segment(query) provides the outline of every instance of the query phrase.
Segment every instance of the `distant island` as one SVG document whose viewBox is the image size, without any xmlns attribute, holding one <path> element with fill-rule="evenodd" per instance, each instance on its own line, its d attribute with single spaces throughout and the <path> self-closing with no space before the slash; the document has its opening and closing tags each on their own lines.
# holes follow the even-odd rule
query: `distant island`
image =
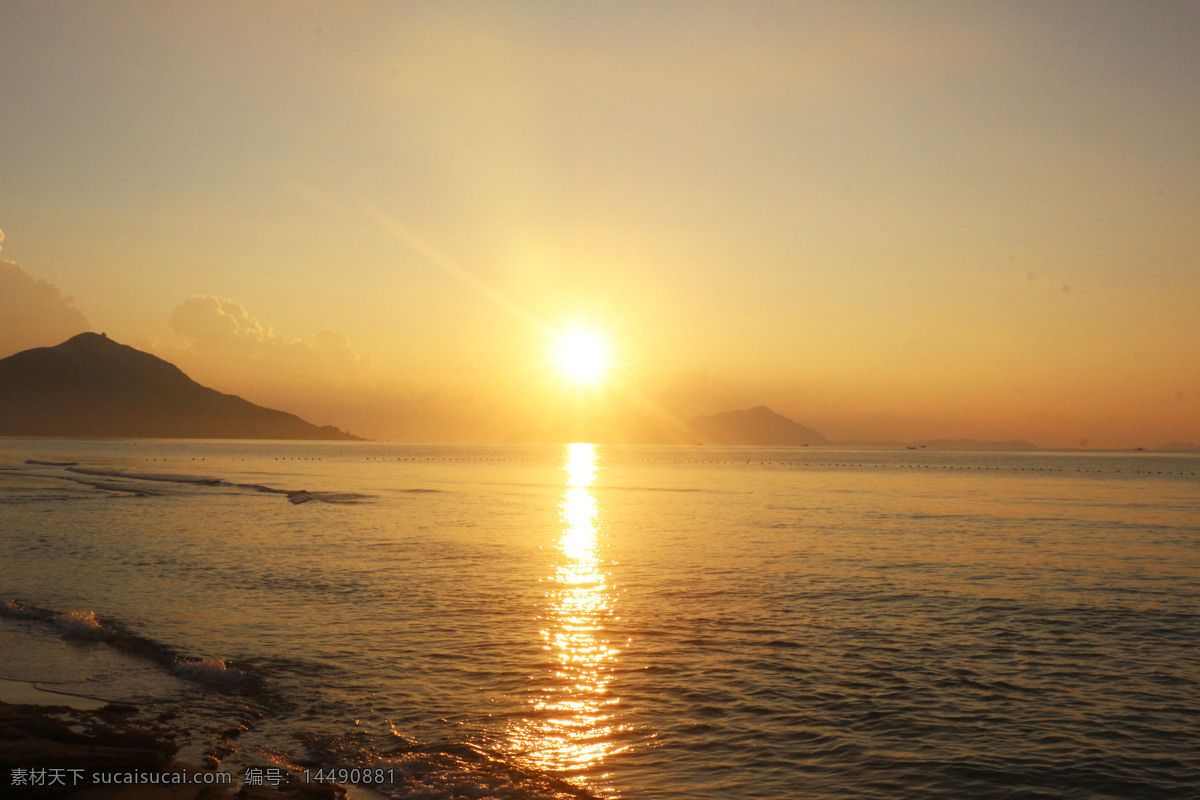
<svg viewBox="0 0 1200 800">
<path fill-rule="evenodd" d="M 996 441 L 968 439 L 946 439 L 911 441 L 885 441 L 831 442 L 821 433 L 784 416 L 765 406 L 759 406 L 751 409 L 731 411 L 692 419 L 688 429 L 696 436 L 699 443 L 750 446 L 820 446 L 910 449 L 1001 451 L 1037 450 L 1037 445 L 1021 440 Z"/>
<path fill-rule="evenodd" d="M 994 451 L 1028 451 L 1041 449 L 1036 445 L 1025 440 L 1006 440 L 948 439 L 933 439 L 931 440 L 901 441 L 894 440 L 884 441 L 861 441 L 839 442 L 835 444 L 846 447 L 909 449 L 951 450 Z"/>
<path fill-rule="evenodd" d="M 701 443 L 712 444 L 763 446 L 777 445 L 788 446 L 826 445 L 830 442 L 820 433 L 798 423 L 764 406 L 759 406 L 751 409 L 731 411 L 693 419 L 689 426 L 699 435 Z"/>
<path fill-rule="evenodd" d="M 0 360 L 0 435 L 95 438 L 160 438 L 342 440 L 362 440 L 333 426 L 315 426 L 292 414 L 255 405 L 238 396 L 222 393 L 197 383 L 171 363 L 96 333 L 81 333 L 56 346 L 26 350 Z"/>
<path fill-rule="evenodd" d="M 515 432 L 506 440 L 513 443 L 524 442 L 556 443 L 577 441 L 610 444 L 656 444 L 749 447 L 824 447 L 860 449 L 958 450 L 969 451 L 1030 451 L 1039 449 L 1037 445 L 1021 440 L 934 439 L 913 441 L 847 441 L 831 440 L 821 432 L 785 416 L 766 406 L 761 405 L 749 409 L 733 410 L 685 420 L 665 415 L 653 416 L 633 408 L 596 416 L 562 420 L 539 427 Z"/>
</svg>

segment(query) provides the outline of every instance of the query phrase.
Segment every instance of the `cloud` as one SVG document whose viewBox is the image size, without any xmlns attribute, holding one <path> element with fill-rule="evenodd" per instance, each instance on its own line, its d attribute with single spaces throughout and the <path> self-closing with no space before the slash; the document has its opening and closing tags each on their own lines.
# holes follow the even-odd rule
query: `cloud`
<svg viewBox="0 0 1200 800">
<path fill-rule="evenodd" d="M 457 393 L 406 385 L 399 376 L 380 377 L 372 372 L 368 360 L 356 352 L 346 333 L 325 329 L 306 339 L 285 338 L 233 299 L 208 295 L 193 295 L 174 309 L 169 318 L 170 329 L 188 343 L 184 347 L 170 348 L 155 345 L 156 353 L 181 367 L 189 376 L 214 389 L 239 395 L 255 403 L 288 411 L 316 424 L 331 424 L 369 438 L 409 441 L 497 440 L 512 432 L 496 423 L 504 414 L 493 404 L 485 404 L 471 392 Z"/>
<path fill-rule="evenodd" d="M 175 309 L 170 318 L 169 325 L 172 330 L 202 348 L 217 347 L 254 347 L 265 344 L 287 344 L 284 340 L 274 336 L 271 330 L 249 315 L 245 308 L 229 299 L 203 295 L 194 295 Z"/>
<path fill-rule="evenodd" d="M 283 337 L 249 313 L 245 307 L 227 298 L 205 295 L 193 295 L 174 310 L 169 319 L 170 329 L 190 342 L 190 346 L 184 355 L 199 358 L 210 368 L 218 366 L 226 371 L 240 373 L 251 370 L 264 381 L 282 380 L 301 383 L 318 383 L 342 381 L 366 377 L 368 362 L 355 352 L 345 334 L 337 331 L 321 330 L 310 340 Z"/>
<path fill-rule="evenodd" d="M 36 279 L 25 272 L 20 265 L 12 261 L 0 260 L 0 358 L 29 348 L 55 345 L 74 335 L 89 330 L 89 324 L 82 312 L 72 306 L 73 298 L 63 295 L 57 287 L 43 280 Z M 0 243 L 5 238 L 0 230 Z"/>
<path fill-rule="evenodd" d="M 168 321 L 170 329 L 188 343 L 181 347 L 154 346 L 155 352 L 183 369 L 191 378 L 220 391 L 233 393 L 259 404 L 288 411 L 317 424 L 332 424 L 362 434 L 361 409 L 363 398 L 373 393 L 369 361 L 355 351 L 348 337 L 342 332 L 322 329 L 309 339 L 283 337 L 237 302 L 227 298 L 208 295 L 193 295 L 173 310 Z"/>
</svg>

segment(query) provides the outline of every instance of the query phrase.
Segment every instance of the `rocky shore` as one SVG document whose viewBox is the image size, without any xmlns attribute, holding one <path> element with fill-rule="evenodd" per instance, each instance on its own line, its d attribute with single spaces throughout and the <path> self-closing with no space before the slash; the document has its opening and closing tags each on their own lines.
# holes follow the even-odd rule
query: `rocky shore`
<svg viewBox="0 0 1200 800">
<path fill-rule="evenodd" d="M 278 788 L 271 785 L 274 774 L 234 775 L 177 760 L 178 749 L 167 718 L 147 719 L 133 706 L 110 704 L 94 711 L 57 706 L 0 703 L 0 795 L 11 800 L 228 800 L 339 800 L 346 795 L 341 786 L 288 783 L 285 775 Z"/>
</svg>

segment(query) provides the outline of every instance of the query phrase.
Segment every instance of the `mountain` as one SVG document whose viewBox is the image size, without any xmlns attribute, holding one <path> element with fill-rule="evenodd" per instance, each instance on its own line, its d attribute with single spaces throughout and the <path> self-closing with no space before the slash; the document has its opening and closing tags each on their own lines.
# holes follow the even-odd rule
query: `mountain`
<svg viewBox="0 0 1200 800">
<path fill-rule="evenodd" d="M 360 439 L 331 426 L 317 427 L 289 413 L 261 407 L 234 395 L 225 394 L 198 384 L 169 362 L 107 338 L 104 334 L 82 333 L 56 346 L 30 349 L 0 360 L 0 435 L 135 438 L 190 438 L 356 440 Z"/>
<path fill-rule="evenodd" d="M 689 423 L 705 443 L 737 445 L 820 445 L 829 444 L 822 434 L 783 416 L 764 406 L 759 406 L 752 409 L 726 412 L 710 416 L 697 417 Z"/>
</svg>

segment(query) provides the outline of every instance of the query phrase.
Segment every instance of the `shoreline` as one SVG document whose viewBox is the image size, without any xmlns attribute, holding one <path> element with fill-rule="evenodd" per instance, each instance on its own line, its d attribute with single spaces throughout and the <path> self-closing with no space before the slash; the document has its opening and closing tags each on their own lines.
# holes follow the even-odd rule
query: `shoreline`
<svg viewBox="0 0 1200 800">
<path fill-rule="evenodd" d="M 12 697 L 10 686 L 0 700 L 0 783 L 4 797 L 19 800 L 305 800 L 341 800 L 349 795 L 344 787 L 334 784 L 298 784 L 287 781 L 287 770 L 281 770 L 283 779 L 277 789 L 266 779 L 259 785 L 247 785 L 243 776 L 178 760 L 177 737 L 165 715 L 147 719 L 136 706 L 113 703 L 89 710 L 62 705 L 5 702 Z M 34 692 L 54 696 L 33 686 Z"/>
<path fill-rule="evenodd" d="M 60 691 L 42 688 L 39 681 L 12 679 L 0 677 L 0 702 L 11 705 L 64 706 L 77 710 L 98 710 L 111 704 L 109 701 L 71 692 Z"/>
</svg>

